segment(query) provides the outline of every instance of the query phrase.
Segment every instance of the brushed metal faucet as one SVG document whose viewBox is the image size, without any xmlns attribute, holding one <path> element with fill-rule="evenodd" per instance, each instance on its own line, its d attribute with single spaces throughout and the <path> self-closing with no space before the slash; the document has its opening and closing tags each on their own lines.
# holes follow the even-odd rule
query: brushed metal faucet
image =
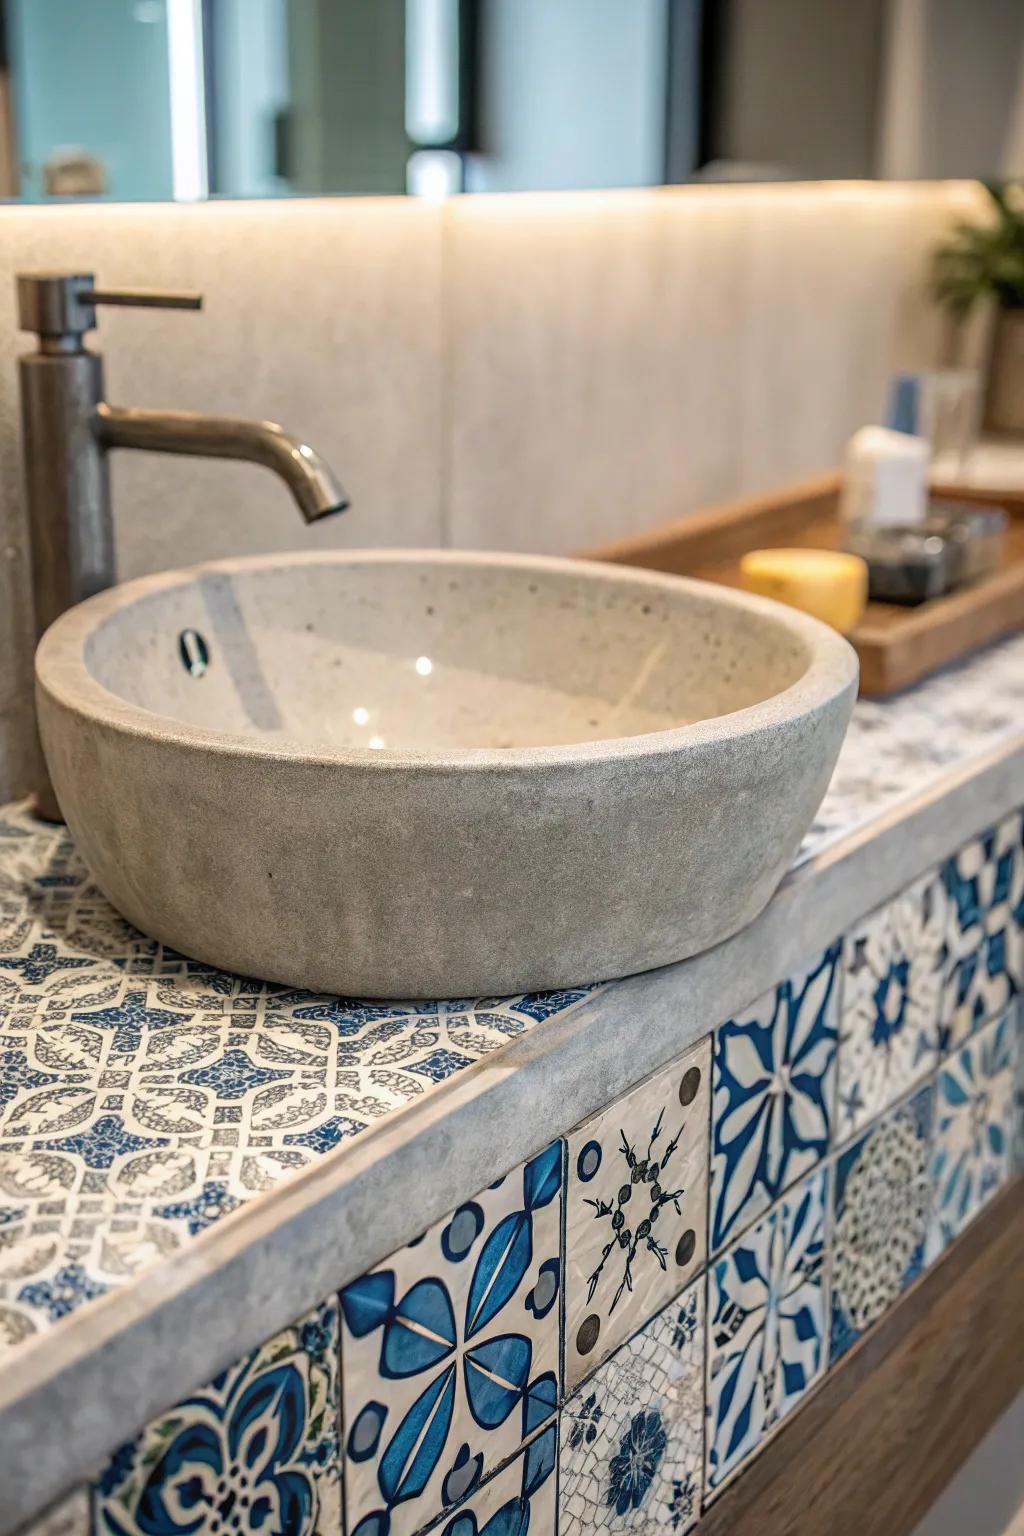
<svg viewBox="0 0 1024 1536">
<path fill-rule="evenodd" d="M 19 328 L 37 335 L 37 349 L 19 358 L 22 434 L 37 637 L 66 609 L 117 582 L 108 462 L 109 449 L 122 448 L 252 461 L 272 469 L 285 483 L 307 523 L 347 508 L 348 499 L 325 462 L 312 448 L 271 422 L 189 412 L 119 408 L 105 402 L 102 355 L 85 347 L 85 334 L 96 327 L 96 306 L 110 305 L 198 311 L 203 303 L 199 294 L 98 288 L 92 273 L 36 272 L 17 275 Z M 56 811 L 51 788 L 44 778 L 36 796 L 43 815 Z"/>
</svg>

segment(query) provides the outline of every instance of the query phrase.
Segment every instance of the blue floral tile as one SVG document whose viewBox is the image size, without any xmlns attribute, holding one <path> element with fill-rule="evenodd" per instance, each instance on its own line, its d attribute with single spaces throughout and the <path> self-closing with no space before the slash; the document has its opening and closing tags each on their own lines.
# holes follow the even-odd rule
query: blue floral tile
<svg viewBox="0 0 1024 1536">
<path fill-rule="evenodd" d="M 573 1131 L 567 1139 L 565 1319 L 565 1373 L 568 1392 L 662 1308 L 703 1265 L 705 1259 L 710 1081 L 710 1038 L 704 1040 Z"/>
<path fill-rule="evenodd" d="M 711 1178 L 711 1249 L 716 1252 L 766 1210 L 784 1190 L 818 1163 L 828 1150 L 832 1123 L 836 1068 L 840 943 L 835 944 L 809 969 L 780 984 L 749 1011 L 719 1027 L 715 1036 Z"/>
<path fill-rule="evenodd" d="M 133 1441 L 121 1446 L 92 1485 L 93 1536 L 268 1536 L 272 1531 L 295 1536 L 338 1536 L 341 1520 L 338 1402 L 338 1307 L 334 1300 L 318 1308 L 219 1376 L 176 1408 L 158 1417 Z"/>
<path fill-rule="evenodd" d="M 552 1424 L 527 1445 L 522 1452 L 484 1483 L 454 1511 L 449 1511 L 431 1528 L 430 1536 L 557 1536 L 557 1493 L 556 1489 L 557 1427 Z"/>
<path fill-rule="evenodd" d="M 409 1536 L 461 1501 L 555 1412 L 559 1394 L 559 1311 L 563 1144 L 558 1140 L 533 1159 L 486 1190 L 343 1291 L 342 1391 L 345 1432 L 346 1530 L 352 1536 Z"/>
<path fill-rule="evenodd" d="M 655 1536 L 683 1536 L 699 1518 L 703 1483 L 704 1338 L 704 1281 L 699 1279 L 680 1295 L 639 1333 L 614 1353 L 564 1405 L 561 1417 L 559 1536 L 587 1536 L 600 1532 L 645 1532 Z"/>
<path fill-rule="evenodd" d="M 944 865 L 943 877 L 950 904 L 947 969 L 941 1020 L 951 1045 L 957 1046 L 984 1023 L 1005 1011 L 1024 983 L 1024 821 L 1019 811 L 971 842 Z"/>
<path fill-rule="evenodd" d="M 938 1062 L 941 1049 L 940 1021 L 948 928 L 948 904 L 943 881 L 933 872 L 858 923 L 844 941 L 835 1139 L 841 1143 L 870 1123 L 929 1074 Z"/>
<path fill-rule="evenodd" d="M 948 1059 L 939 1072 L 936 1083 L 935 1127 L 931 1162 L 932 1208 L 926 1248 L 927 1263 L 935 1259 L 1012 1176 L 1015 1121 L 1015 1085 L 1019 1039 L 1013 1010 L 972 1037 Z"/>
<path fill-rule="evenodd" d="M 824 1369 L 828 1351 L 824 1255 L 828 1168 L 821 1168 L 798 1186 L 726 1252 L 709 1270 L 706 1465 L 705 1486 L 710 1497 L 764 1444 L 773 1429 L 795 1408 Z"/>
<path fill-rule="evenodd" d="M 929 1210 L 929 1149 L 934 1093 L 930 1083 L 876 1124 L 837 1159 L 834 1177 L 834 1218 L 832 1236 L 831 1315 L 831 1360 L 836 1360 L 885 1312 L 921 1271 Z"/>
</svg>

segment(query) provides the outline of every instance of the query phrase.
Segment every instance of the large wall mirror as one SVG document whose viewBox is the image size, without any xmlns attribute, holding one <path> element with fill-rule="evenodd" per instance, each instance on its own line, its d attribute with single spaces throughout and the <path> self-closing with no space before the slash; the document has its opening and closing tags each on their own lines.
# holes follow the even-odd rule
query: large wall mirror
<svg viewBox="0 0 1024 1536">
<path fill-rule="evenodd" d="M 137 199 L 486 191 L 639 186 L 703 179 L 757 180 L 838 177 L 1004 177 L 1024 175 L 1024 3 L 1020 0 L 0 0 L 0 195 L 34 201 L 66 197 Z"/>
</svg>

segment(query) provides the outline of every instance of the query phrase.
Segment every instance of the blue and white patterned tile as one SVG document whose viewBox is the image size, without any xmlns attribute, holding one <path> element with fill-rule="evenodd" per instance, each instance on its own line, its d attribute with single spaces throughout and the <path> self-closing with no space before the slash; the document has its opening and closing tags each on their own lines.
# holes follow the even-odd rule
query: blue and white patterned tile
<svg viewBox="0 0 1024 1536">
<path fill-rule="evenodd" d="M 341 1520 L 338 1385 L 338 1306 L 332 1299 L 221 1374 L 174 1409 L 153 1420 L 135 1440 L 119 1448 L 92 1486 L 93 1536 L 267 1536 L 270 1531 L 293 1536 L 338 1536 Z"/>
<path fill-rule="evenodd" d="M 957 1046 L 982 1025 L 1005 1010 L 1024 985 L 1024 818 L 1018 811 L 970 842 L 945 864 L 943 874 L 949 901 L 948 959 L 941 1021 L 945 1028 L 950 1046 Z"/>
<path fill-rule="evenodd" d="M 892 1110 L 837 1158 L 834 1176 L 834 1218 L 831 1249 L 831 1361 L 835 1361 L 894 1303 L 921 1271 L 930 1204 L 929 1153 L 934 1094 L 932 1084 L 927 1084 L 905 1103 Z"/>
<path fill-rule="evenodd" d="M 349 1536 L 409 1536 L 455 1505 L 555 1412 L 559 1395 L 559 1289 L 564 1146 L 558 1140 L 533 1159 L 487 1189 L 343 1291 L 342 1393 L 345 1429 L 346 1528 Z"/>
<path fill-rule="evenodd" d="M 705 1040 L 574 1130 L 568 1138 L 566 1207 L 565 1346 L 566 1385 L 568 1392 L 670 1300 L 705 1261 L 706 1234 L 710 1039 Z"/>
<path fill-rule="evenodd" d="M 1012 1176 L 1015 1121 L 1015 1089 L 1019 1041 L 1014 1011 L 989 1024 L 951 1055 L 939 1071 L 936 1083 L 935 1124 L 930 1172 L 932 1208 L 926 1247 L 926 1263 L 938 1257 Z"/>
<path fill-rule="evenodd" d="M 718 1251 L 769 1207 L 786 1188 L 816 1165 L 828 1150 L 833 1119 L 838 1028 L 840 943 L 835 943 L 809 968 L 779 985 L 745 1013 L 719 1027 L 715 1035 L 711 1178 L 711 1250 Z"/>
<path fill-rule="evenodd" d="M 539 1022 L 579 1001 L 588 989 L 513 998 L 377 1004 L 321 996 L 223 973 L 173 953 L 135 931 L 116 914 L 90 881 L 65 829 L 40 824 L 15 807 L 0 813 L 0 1351 L 12 1347 L 152 1262 L 177 1252 L 203 1228 Z"/>
<path fill-rule="evenodd" d="M 829 1348 L 824 1257 L 828 1168 L 820 1168 L 792 1191 L 709 1268 L 706 1465 L 705 1486 L 708 1498 L 719 1491 L 738 1468 L 763 1446 L 774 1429 L 797 1406 L 825 1368 Z"/>
<path fill-rule="evenodd" d="M 907 691 L 888 699 L 858 699 L 827 793 L 793 863 L 800 864 L 908 800 L 926 793 L 950 772 L 1020 733 L 1024 688 L 1024 636 L 1013 636 L 938 672 Z"/>
<path fill-rule="evenodd" d="M 431 1528 L 430 1536 L 528 1536 L 557 1536 L 557 1426 L 553 1424 L 538 1435 L 515 1457 L 487 1481 L 456 1510 L 448 1512 Z"/>
<path fill-rule="evenodd" d="M 559 1536 L 589 1536 L 593 1533 L 644 1532 L 683 1536 L 696 1522 L 700 1512 L 703 1481 L 704 1342 L 704 1280 L 693 1283 L 631 1340 L 621 1346 L 563 1406 L 561 1421 Z"/>
<path fill-rule="evenodd" d="M 943 880 L 933 872 L 859 922 L 844 940 L 835 1137 L 840 1143 L 863 1128 L 926 1077 L 937 1064 L 941 1053 L 940 1016 L 947 949 L 948 904 Z"/>
</svg>

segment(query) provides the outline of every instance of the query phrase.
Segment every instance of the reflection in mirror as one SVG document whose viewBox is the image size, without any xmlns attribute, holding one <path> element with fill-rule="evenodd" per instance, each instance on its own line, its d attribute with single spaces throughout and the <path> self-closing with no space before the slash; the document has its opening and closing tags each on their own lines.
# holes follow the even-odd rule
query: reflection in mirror
<svg viewBox="0 0 1024 1536">
<path fill-rule="evenodd" d="M 38 201 L 58 197 L 136 199 L 402 193 L 441 198 L 454 192 L 642 186 L 702 179 L 812 179 L 820 177 L 1019 176 L 1024 172 L 1024 6 L 1017 0 L 652 0 L 0 0 L 0 194 Z"/>
</svg>

